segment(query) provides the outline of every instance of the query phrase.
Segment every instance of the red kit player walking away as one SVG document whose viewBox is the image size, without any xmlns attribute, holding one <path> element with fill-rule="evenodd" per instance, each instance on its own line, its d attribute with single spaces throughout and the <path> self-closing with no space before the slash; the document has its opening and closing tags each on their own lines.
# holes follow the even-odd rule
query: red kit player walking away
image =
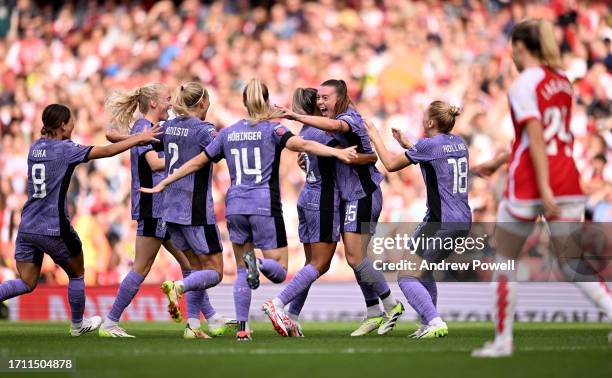
<svg viewBox="0 0 612 378">
<path fill-rule="evenodd" d="M 499 208 L 495 235 L 498 257 L 503 260 L 516 259 L 538 216 L 545 218 L 549 226 L 553 249 L 568 280 L 588 280 L 592 282 L 574 282 L 584 294 L 602 311 L 612 319 L 612 301 L 607 286 L 597 281 L 586 264 L 579 260 L 580 252 L 578 241 L 584 216 L 585 200 L 579 184 L 579 175 L 573 157 L 573 137 L 570 130 L 573 91 L 571 83 L 560 70 L 561 64 L 559 48 L 556 43 L 553 26 L 548 22 L 540 20 L 526 20 L 516 25 L 512 33 L 512 58 L 520 74 L 510 88 L 508 94 L 515 133 L 515 139 L 509 160 L 509 171 L 503 200 Z M 494 341 L 472 352 L 473 357 L 501 357 L 511 355 L 513 350 L 512 329 L 516 299 L 516 272 L 497 272 L 496 277 L 495 304 L 496 337 Z M 506 161 L 502 158 L 488 164 L 475 168 L 476 173 L 490 174 Z"/>
</svg>

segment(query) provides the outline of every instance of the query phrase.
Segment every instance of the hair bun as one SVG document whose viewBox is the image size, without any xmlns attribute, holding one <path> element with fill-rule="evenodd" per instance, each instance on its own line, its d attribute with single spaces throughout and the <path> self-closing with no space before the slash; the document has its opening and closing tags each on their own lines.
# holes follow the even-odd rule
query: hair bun
<svg viewBox="0 0 612 378">
<path fill-rule="evenodd" d="M 461 108 L 460 108 L 456 106 L 450 106 L 449 110 L 449 114 L 453 117 L 459 116 L 460 115 L 462 111 Z"/>
</svg>

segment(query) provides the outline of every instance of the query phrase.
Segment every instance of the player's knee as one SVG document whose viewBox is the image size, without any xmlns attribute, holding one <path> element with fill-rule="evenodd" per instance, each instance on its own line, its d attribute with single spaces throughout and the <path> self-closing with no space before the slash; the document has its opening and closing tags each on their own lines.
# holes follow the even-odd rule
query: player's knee
<svg viewBox="0 0 612 378">
<path fill-rule="evenodd" d="M 326 273 L 329 269 L 331 264 L 331 261 L 312 261 L 310 264 L 318 271 L 320 275 L 322 275 Z"/>
<path fill-rule="evenodd" d="M 363 259 L 358 256 L 347 254 L 346 257 L 347 262 L 350 267 L 353 268 L 357 267 L 361 262 Z"/>
</svg>

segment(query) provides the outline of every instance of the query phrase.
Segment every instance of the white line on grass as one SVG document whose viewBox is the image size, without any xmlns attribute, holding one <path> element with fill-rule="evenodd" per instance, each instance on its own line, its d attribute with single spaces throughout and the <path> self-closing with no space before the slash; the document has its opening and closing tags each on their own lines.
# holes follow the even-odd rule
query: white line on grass
<svg viewBox="0 0 612 378">
<path fill-rule="evenodd" d="M 459 353 L 469 353 L 473 349 L 465 347 L 417 347 L 411 346 L 409 350 L 392 348 L 347 348 L 337 349 L 327 348 L 321 349 L 289 348 L 285 349 L 265 348 L 231 348 L 207 349 L 194 347 L 188 348 L 159 349 L 155 348 L 137 348 L 126 350 L 111 350 L 108 346 L 104 349 L 100 349 L 95 352 L 96 357 L 129 357 L 158 355 L 171 356 L 193 356 L 238 355 L 339 355 L 366 354 L 399 353 L 446 353 L 450 352 Z M 585 346 L 526 346 L 517 348 L 517 352 L 546 352 L 600 350 L 610 350 L 609 346 L 602 345 L 589 347 Z M 93 353 L 84 351 L 72 351 L 66 356 L 71 357 L 90 357 Z M 20 353 L 40 353 L 37 349 L 20 350 Z M 7 357 L 6 349 L 0 350 L 0 355 Z"/>
</svg>

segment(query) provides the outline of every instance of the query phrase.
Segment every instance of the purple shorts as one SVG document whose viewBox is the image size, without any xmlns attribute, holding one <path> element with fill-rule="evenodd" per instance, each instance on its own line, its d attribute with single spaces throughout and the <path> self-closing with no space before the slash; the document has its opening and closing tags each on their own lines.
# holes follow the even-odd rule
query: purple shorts
<svg viewBox="0 0 612 378">
<path fill-rule="evenodd" d="M 183 225 L 167 222 L 166 225 L 173 244 L 179 251 L 191 250 L 198 255 L 205 254 L 213 254 L 222 252 L 222 247 L 220 234 L 217 225 L 205 225 L 197 226 Z"/>
<path fill-rule="evenodd" d="M 227 220 L 229 235 L 232 243 L 243 245 L 249 242 L 253 243 L 255 247 L 264 250 L 268 250 L 285 247 L 287 246 L 287 240 L 283 217 L 281 216 L 247 215 L 228 215 Z"/>
<path fill-rule="evenodd" d="M 82 253 L 82 244 L 77 234 L 71 227 L 68 233 L 62 236 L 50 236 L 26 233 L 19 232 L 16 239 L 16 243 L 15 260 L 19 262 L 32 262 L 38 265 L 42 264 L 43 254 L 47 253 L 57 265 L 67 261 L 71 258 L 77 256 Z"/>
<path fill-rule="evenodd" d="M 376 226 L 382 209 L 382 192 L 379 188 L 371 194 L 358 200 L 352 201 L 341 201 L 340 208 L 340 215 L 343 222 L 340 232 L 351 232 L 361 234 L 374 234 L 376 230 Z"/>
<path fill-rule="evenodd" d="M 152 237 L 164 240 L 169 240 L 170 236 L 167 230 L 166 223 L 162 219 L 156 218 L 148 218 L 144 219 L 138 220 L 137 232 L 137 236 Z"/>
<path fill-rule="evenodd" d="M 314 210 L 298 206 L 297 208 L 299 221 L 299 225 L 298 229 L 299 237 L 301 243 L 316 243 L 323 242 L 327 243 L 338 242 L 340 238 L 340 213 L 337 211 L 326 211 Z"/>
</svg>

